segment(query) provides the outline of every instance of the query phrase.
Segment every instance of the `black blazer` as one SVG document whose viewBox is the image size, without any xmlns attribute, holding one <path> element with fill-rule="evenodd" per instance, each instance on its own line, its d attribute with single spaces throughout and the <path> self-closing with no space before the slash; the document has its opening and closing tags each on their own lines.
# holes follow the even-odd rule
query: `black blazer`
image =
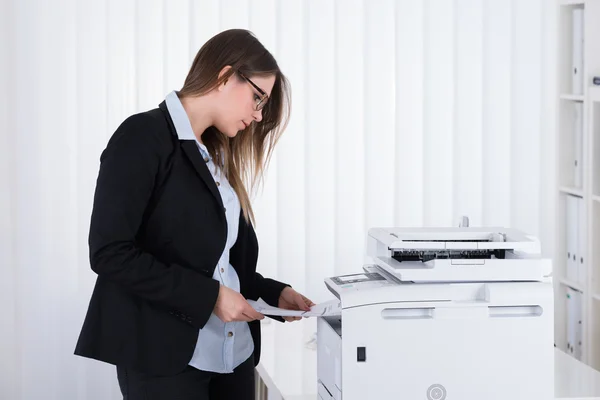
<svg viewBox="0 0 600 400">
<path fill-rule="evenodd" d="M 89 238 L 91 268 L 98 275 L 80 335 L 75 350 L 75 354 L 152 374 L 174 374 L 185 369 L 194 352 L 199 329 L 203 328 L 213 310 L 219 290 L 219 282 L 211 278 L 226 243 L 227 225 L 223 203 L 214 180 L 194 140 L 179 140 L 164 100 L 158 108 L 129 117 L 118 128 L 103 151 L 94 199 Z M 242 295 L 248 299 L 262 298 L 271 305 L 277 305 L 279 295 L 286 284 L 262 277 L 256 270 L 258 244 L 254 229 L 240 214 L 238 238 L 230 253 L 230 262 L 239 276 Z M 249 323 L 255 347 L 254 362 L 258 364 L 260 357 L 260 322 L 254 321 Z"/>
</svg>

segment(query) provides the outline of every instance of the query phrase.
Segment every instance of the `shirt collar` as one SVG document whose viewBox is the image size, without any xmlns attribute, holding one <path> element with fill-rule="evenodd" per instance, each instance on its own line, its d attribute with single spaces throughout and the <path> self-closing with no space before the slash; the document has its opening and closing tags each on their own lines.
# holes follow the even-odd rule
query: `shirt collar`
<svg viewBox="0 0 600 400">
<path fill-rule="evenodd" d="M 166 105 L 176 130 L 179 140 L 194 140 L 196 143 L 202 155 L 205 160 L 212 160 L 205 145 L 198 141 L 192 129 L 190 121 L 176 91 L 172 91 L 165 98 Z"/>
</svg>

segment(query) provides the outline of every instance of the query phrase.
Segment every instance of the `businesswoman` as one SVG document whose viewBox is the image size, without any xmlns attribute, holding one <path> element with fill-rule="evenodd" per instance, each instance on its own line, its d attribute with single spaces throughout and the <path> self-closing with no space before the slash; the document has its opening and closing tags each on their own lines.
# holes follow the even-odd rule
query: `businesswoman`
<svg viewBox="0 0 600 400">
<path fill-rule="evenodd" d="M 156 109 L 130 116 L 116 130 L 102 154 L 94 201 L 89 238 L 91 267 L 98 277 L 74 354 L 116 365 L 117 378 L 125 400 L 254 399 L 254 368 L 260 357 L 260 320 L 265 317 L 253 309 L 247 300 L 261 298 L 271 305 L 284 308 L 308 310 L 313 303 L 286 284 L 261 276 L 256 270 L 258 244 L 253 225 L 254 218 L 249 197 L 250 188 L 259 181 L 273 149 L 287 122 L 289 103 L 288 84 L 275 59 L 249 31 L 227 30 L 213 37 L 198 51 L 181 91 L 172 91 Z"/>
</svg>

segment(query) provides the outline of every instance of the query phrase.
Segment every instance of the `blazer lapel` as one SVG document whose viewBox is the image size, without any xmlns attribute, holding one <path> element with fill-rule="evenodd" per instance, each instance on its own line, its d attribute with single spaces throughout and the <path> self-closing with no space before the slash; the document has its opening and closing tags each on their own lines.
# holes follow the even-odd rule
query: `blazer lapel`
<svg viewBox="0 0 600 400">
<path fill-rule="evenodd" d="M 189 140 L 181 140 L 181 145 L 186 155 L 191 162 L 199 176 L 200 176 L 217 200 L 221 209 L 224 207 L 221 196 L 216 185 L 213 177 L 208 169 L 205 162 L 202 158 L 196 142 Z"/>
<path fill-rule="evenodd" d="M 210 190 L 216 199 L 221 209 L 224 210 L 222 199 L 214 180 L 206 164 L 202 158 L 199 150 L 195 141 L 191 140 L 180 140 L 181 145 L 186 155 L 191 162 L 194 168 Z M 162 101 L 159 105 L 159 109 L 161 109 L 173 136 L 178 137 L 176 130 L 166 105 L 166 101 Z"/>
</svg>

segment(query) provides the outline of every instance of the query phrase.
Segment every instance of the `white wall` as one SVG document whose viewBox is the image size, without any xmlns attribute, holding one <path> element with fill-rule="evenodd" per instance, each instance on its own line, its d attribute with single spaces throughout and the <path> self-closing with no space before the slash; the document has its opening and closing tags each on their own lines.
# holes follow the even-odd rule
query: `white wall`
<svg viewBox="0 0 600 400">
<path fill-rule="evenodd" d="M 117 125 L 131 113 L 155 107 L 170 90 L 180 88 L 197 49 L 213 34 L 230 27 L 251 28 L 276 57 L 293 85 L 293 118 L 274 159 L 264 191 L 256 201 L 261 252 L 259 270 L 289 283 L 319 302 L 327 297 L 322 277 L 358 270 L 363 260 L 365 235 L 368 226 L 456 226 L 461 215 L 469 215 L 472 225 L 502 225 L 522 229 L 541 238 L 545 254 L 551 255 L 554 226 L 554 166 L 555 12 L 553 2 L 542 0 L 311 1 L 237 0 L 187 1 L 137 0 L 80 1 L 7 0 L 0 3 L 0 81 L 5 95 L 0 97 L 0 221 L 2 225 L 0 244 L 2 321 L 0 335 L 0 399 L 117 399 L 118 391 L 113 367 L 75 357 L 72 353 L 95 278 L 88 264 L 87 233 L 100 152 Z M 306 333 L 314 327 L 307 321 Z"/>
</svg>

